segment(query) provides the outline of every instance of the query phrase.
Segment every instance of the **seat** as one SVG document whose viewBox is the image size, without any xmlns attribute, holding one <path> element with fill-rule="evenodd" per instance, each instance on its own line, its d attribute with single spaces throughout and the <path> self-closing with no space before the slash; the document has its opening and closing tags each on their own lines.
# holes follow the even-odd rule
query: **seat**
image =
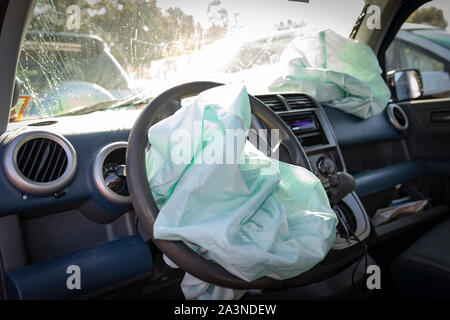
<svg viewBox="0 0 450 320">
<path fill-rule="evenodd" d="M 402 292 L 413 298 L 436 299 L 450 299 L 450 219 L 447 219 L 425 234 L 395 260 L 391 268 L 391 273 L 395 286 Z"/>
</svg>

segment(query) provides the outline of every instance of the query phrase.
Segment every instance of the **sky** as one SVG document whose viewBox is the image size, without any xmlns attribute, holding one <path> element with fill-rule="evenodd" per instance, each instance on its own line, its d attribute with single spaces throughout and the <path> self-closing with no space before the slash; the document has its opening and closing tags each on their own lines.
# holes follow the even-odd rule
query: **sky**
<svg viewBox="0 0 450 320">
<path fill-rule="evenodd" d="M 321 30 L 326 29 L 331 29 L 339 33 L 344 36 L 348 36 L 354 24 L 364 5 L 363 0 L 311 0 L 307 3 L 284 0 L 222 0 L 223 7 L 227 9 L 231 16 L 235 13 L 239 13 L 241 22 L 244 28 L 251 32 L 260 34 L 269 31 L 273 26 L 281 21 L 289 19 L 298 22 L 305 21 L 308 27 Z M 206 11 L 211 0 L 197 0 L 193 1 L 179 0 L 158 0 L 158 5 L 164 9 L 171 7 L 180 7 L 185 12 L 194 16 L 194 18 L 204 26 L 208 26 L 208 17 Z M 450 23 L 450 0 L 434 0 L 422 6 L 425 7 L 434 6 L 443 10 L 446 20 Z M 450 24 L 446 31 L 450 32 Z"/>
<path fill-rule="evenodd" d="M 243 27 L 250 32 L 258 33 L 260 34 L 271 30 L 275 24 L 288 19 L 298 22 L 305 21 L 308 27 L 319 29 L 331 29 L 345 36 L 348 36 L 354 24 L 364 5 L 363 0 L 311 0 L 307 3 L 284 0 L 222 0 L 222 5 L 229 11 L 229 16 L 233 16 L 234 13 L 239 13 L 239 17 Z M 180 7 L 185 13 L 193 15 L 196 21 L 200 22 L 204 26 L 208 26 L 207 6 L 212 0 L 197 0 L 193 1 L 179 0 L 157 0 L 158 5 L 164 9 L 171 7 Z"/>
</svg>

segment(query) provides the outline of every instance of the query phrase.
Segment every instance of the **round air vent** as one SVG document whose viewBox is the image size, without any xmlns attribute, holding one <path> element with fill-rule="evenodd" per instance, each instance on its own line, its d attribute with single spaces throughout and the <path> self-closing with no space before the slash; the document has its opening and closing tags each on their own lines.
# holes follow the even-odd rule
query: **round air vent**
<svg viewBox="0 0 450 320">
<path fill-rule="evenodd" d="M 131 202 L 130 196 L 129 195 L 126 181 L 125 162 L 127 146 L 127 142 L 116 142 L 103 147 L 96 156 L 93 168 L 93 175 L 95 184 L 102 195 L 111 201 L 120 204 L 127 204 Z"/>
<path fill-rule="evenodd" d="M 400 106 L 396 104 L 390 104 L 388 107 L 387 111 L 389 119 L 391 123 L 397 130 L 401 131 L 405 131 L 407 130 L 409 126 L 409 122 L 406 114 Z"/>
<path fill-rule="evenodd" d="M 47 195 L 63 189 L 72 179 L 76 169 L 76 158 L 75 151 L 71 144 L 62 136 L 50 132 L 40 131 L 32 131 L 20 135 L 14 138 L 6 147 L 4 157 L 5 172 L 11 182 L 18 188 L 26 193 L 40 195 Z"/>
</svg>

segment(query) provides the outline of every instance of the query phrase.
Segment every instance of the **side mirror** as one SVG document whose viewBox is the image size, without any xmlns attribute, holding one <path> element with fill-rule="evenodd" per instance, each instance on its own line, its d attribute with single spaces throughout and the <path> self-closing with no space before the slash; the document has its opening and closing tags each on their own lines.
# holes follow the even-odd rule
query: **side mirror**
<svg viewBox="0 0 450 320">
<path fill-rule="evenodd" d="M 387 73 L 388 82 L 397 101 L 409 100 L 418 98 L 423 95 L 423 83 L 421 74 L 419 70 L 415 69 L 405 69 L 401 70 L 394 70 Z"/>
</svg>

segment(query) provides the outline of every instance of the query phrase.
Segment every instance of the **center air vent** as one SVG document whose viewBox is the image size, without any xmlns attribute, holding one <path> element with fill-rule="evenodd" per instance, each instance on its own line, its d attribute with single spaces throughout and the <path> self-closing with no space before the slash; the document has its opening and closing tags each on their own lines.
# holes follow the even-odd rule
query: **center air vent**
<svg viewBox="0 0 450 320">
<path fill-rule="evenodd" d="M 76 161 L 75 152 L 71 144 L 63 137 L 49 132 L 39 131 L 33 131 L 21 135 L 15 138 L 7 145 L 4 157 L 4 161 L 6 173 L 10 181 L 21 190 L 27 193 L 42 195 L 53 193 L 62 189 L 69 183 L 75 172 L 76 166 Z"/>
<path fill-rule="evenodd" d="M 275 112 L 286 111 L 287 109 L 284 104 L 281 100 L 277 95 L 266 95 L 262 96 L 258 96 L 257 98 L 270 108 Z"/>
<path fill-rule="evenodd" d="M 288 111 L 287 107 L 285 104 L 286 102 L 290 110 L 298 110 L 316 108 L 315 104 L 308 95 L 302 94 L 284 94 L 280 95 L 268 95 L 258 96 L 256 97 L 266 105 L 271 108 L 274 112 Z"/>
<path fill-rule="evenodd" d="M 283 96 L 291 109 L 294 110 L 305 109 L 310 108 L 314 108 L 315 106 L 314 102 L 313 102 L 309 96 L 302 94 L 284 94 Z"/>
<path fill-rule="evenodd" d="M 303 147 L 314 147 L 320 145 L 324 145 L 328 144 L 327 138 L 321 127 L 319 120 L 316 115 L 317 110 L 317 106 L 313 99 L 306 94 L 296 93 L 284 93 L 286 94 L 274 95 L 267 95 L 257 96 L 258 99 L 278 114 L 291 129 L 294 134 L 299 140 Z"/>
</svg>

